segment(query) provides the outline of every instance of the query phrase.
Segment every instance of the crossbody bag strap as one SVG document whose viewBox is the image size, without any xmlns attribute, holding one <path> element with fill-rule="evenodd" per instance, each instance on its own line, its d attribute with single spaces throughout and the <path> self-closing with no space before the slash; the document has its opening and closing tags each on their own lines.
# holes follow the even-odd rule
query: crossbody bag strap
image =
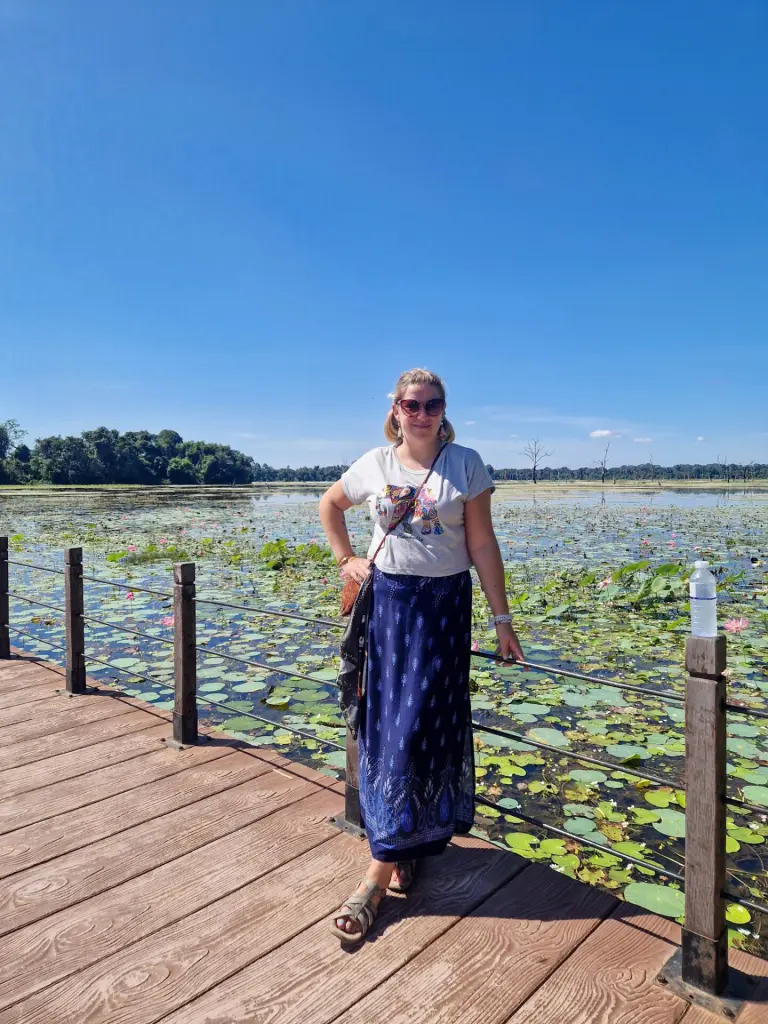
<svg viewBox="0 0 768 1024">
<path fill-rule="evenodd" d="M 426 476 L 417 489 L 415 493 L 408 503 L 402 515 L 395 521 L 390 524 L 384 536 L 380 542 L 371 560 L 373 564 L 381 551 L 389 535 L 413 510 L 420 494 L 430 478 L 437 462 L 440 456 L 447 446 L 447 442 L 442 445 L 434 459 Z"/>
</svg>

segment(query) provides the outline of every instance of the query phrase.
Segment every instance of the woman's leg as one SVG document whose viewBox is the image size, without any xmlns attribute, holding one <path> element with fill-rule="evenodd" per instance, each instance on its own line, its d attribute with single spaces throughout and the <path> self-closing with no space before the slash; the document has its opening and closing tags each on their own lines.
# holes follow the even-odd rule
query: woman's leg
<svg viewBox="0 0 768 1024">
<path fill-rule="evenodd" d="M 377 906 L 391 879 L 394 864 L 372 859 L 365 877 L 376 884 L 382 892 L 374 896 L 372 900 L 373 905 Z M 360 931 L 359 924 L 349 918 L 349 907 L 343 906 L 336 918 L 337 927 L 341 930 L 353 934 Z M 358 886 L 358 892 L 364 892 L 364 886 Z"/>
</svg>

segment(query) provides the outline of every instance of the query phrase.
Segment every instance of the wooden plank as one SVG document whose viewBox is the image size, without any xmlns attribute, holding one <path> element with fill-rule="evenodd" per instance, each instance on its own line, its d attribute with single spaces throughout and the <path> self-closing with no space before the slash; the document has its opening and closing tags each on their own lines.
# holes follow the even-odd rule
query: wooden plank
<svg viewBox="0 0 768 1024">
<path fill-rule="evenodd" d="M 21 828 L 0 839 L 0 877 L 5 877 L 79 849 L 152 819 L 225 788 L 229 785 L 228 775 L 209 770 L 203 779 L 195 780 L 196 784 L 186 787 L 183 781 L 176 783 L 166 779 L 150 784 L 145 799 L 138 801 L 132 791 L 117 795 L 109 800 L 78 808 L 66 814 Z M 258 775 L 272 770 L 265 766 L 263 771 Z M 227 766 L 217 759 L 216 765 Z"/>
<path fill-rule="evenodd" d="M 178 922 L 66 979 L 13 1007 L 0 1021 L 22 1021 L 26 1024 L 57 1024 L 71 1021 L 75 1007 L 78 1019 L 93 1024 L 148 1024 L 173 1011 L 319 921 L 327 918 L 355 888 L 369 858 L 366 846 L 337 832 L 329 841 Z M 240 867 L 248 870 L 253 864 L 249 857 Z"/>
<path fill-rule="evenodd" d="M 0 693 L 0 708 L 7 708 L 11 707 L 43 700 L 56 695 L 56 682 L 52 682 L 40 684 L 19 690 L 11 691 L 7 693 Z"/>
<path fill-rule="evenodd" d="M 473 839 L 457 839 L 442 857 L 430 861 L 418 885 L 405 897 L 387 896 L 382 905 L 375 934 L 376 941 L 367 941 L 353 956 L 343 954 L 325 919 L 197 999 L 165 1017 L 164 1024 L 199 1024 L 203 1021 L 232 1024 L 249 1021 L 279 1019 L 280 1024 L 328 1024 L 390 976 L 455 923 L 509 880 L 522 867 L 518 858 Z"/>
<path fill-rule="evenodd" d="M 35 663 L 19 661 L 13 658 L 9 661 L 0 663 L 0 692 L 4 693 L 26 688 L 31 685 L 35 685 L 55 677 Z M 42 673 L 46 673 L 42 679 Z"/>
<path fill-rule="evenodd" d="M 112 698 L 91 698 L 85 697 L 82 704 L 79 699 L 60 696 L 59 700 L 63 701 L 76 700 L 78 706 L 63 715 L 59 713 L 42 715 L 32 720 L 0 728 L 0 745 L 5 746 L 42 736 L 46 738 L 51 746 L 55 748 L 56 738 L 52 734 L 74 729 L 90 723 L 130 713 L 130 706 Z"/>
<path fill-rule="evenodd" d="M 19 830 L 31 824 L 63 815 L 67 812 L 89 804 L 100 803 L 102 815 L 114 814 L 114 808 L 109 798 L 179 773 L 194 766 L 232 755 L 225 746 L 208 746 L 178 751 L 164 747 L 121 764 L 107 767 L 74 779 L 53 783 L 46 787 L 0 801 L 0 834 Z M 57 820 L 56 826 L 61 828 L 69 827 Z M 0 875 L 5 867 L 0 857 Z M 148 791 L 144 798 L 152 798 Z"/>
<path fill-rule="evenodd" d="M 110 738 L 114 738 L 155 726 L 158 720 L 145 711 L 134 710 L 127 714 L 97 721 L 84 726 L 57 733 L 55 739 L 49 736 L 37 737 L 31 740 L 5 747 L 0 741 L 0 771 L 6 768 L 20 766 L 91 745 Z"/>
<path fill-rule="evenodd" d="M 508 1020 L 513 1024 L 550 1024 L 561 1021 L 571 1024 L 677 1024 L 688 1006 L 684 1001 L 655 983 L 656 974 L 676 948 L 680 931 L 672 922 L 656 917 L 628 904 L 621 904 Z"/>
<path fill-rule="evenodd" d="M 203 848 L 17 932 L 4 941 L 0 969 L 0 1006 L 4 1007 L 69 976 L 183 918 L 321 844 L 339 836 L 327 824 L 326 817 L 339 812 L 343 802 L 337 795 L 315 789 L 308 783 L 285 779 L 275 773 L 273 809 L 292 799 L 296 802 Z M 15 1006 L 0 1015 L 0 1022 L 26 1021 L 25 1013 Z M 77 1022 L 84 1021 L 75 1009 Z"/>
<path fill-rule="evenodd" d="M 0 709 L 0 729 L 26 721 L 39 720 L 58 714 L 67 713 L 86 707 L 94 707 L 93 698 L 88 696 L 70 697 L 50 691 L 46 700 L 31 702 L 25 701 Z"/>
<path fill-rule="evenodd" d="M 442 1024 L 496 1024 L 506 1020 L 598 925 L 615 908 L 617 900 L 595 889 L 564 877 L 541 865 L 531 865 L 438 939 L 339 1018 L 338 1024 L 368 1024 L 372 1021 L 385 1021 L 389 1024 L 411 1024 L 418 1020 L 438 1021 Z"/>
<path fill-rule="evenodd" d="M 169 733 L 167 725 L 149 726 L 140 732 L 94 744 L 88 747 L 49 757 L 35 763 L 0 771 L 0 799 L 42 788 L 50 784 L 52 780 L 65 781 L 111 765 L 121 763 L 159 749 L 166 749 L 165 740 Z"/>
<path fill-rule="evenodd" d="M 205 845 L 270 813 L 286 792 L 291 801 L 294 787 L 303 784 L 270 771 L 266 781 L 255 776 L 264 775 L 262 764 L 237 752 L 227 761 L 232 788 L 189 804 L 189 788 L 197 787 L 204 792 L 206 775 L 220 771 L 217 763 L 201 766 L 187 780 L 186 773 L 166 780 L 166 787 L 173 791 L 178 804 L 185 805 L 134 827 L 5 879 L 0 886 L 0 934 L 5 934 L 112 887 Z M 146 796 L 143 788 L 131 792 L 135 800 L 142 801 Z M 49 819 L 47 824 L 52 831 L 57 831 L 57 819 Z"/>
</svg>

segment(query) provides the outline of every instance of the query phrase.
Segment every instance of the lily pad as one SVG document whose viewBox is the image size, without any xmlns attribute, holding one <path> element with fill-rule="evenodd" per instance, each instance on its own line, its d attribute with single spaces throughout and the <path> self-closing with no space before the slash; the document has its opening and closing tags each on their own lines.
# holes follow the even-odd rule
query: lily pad
<svg viewBox="0 0 768 1024">
<path fill-rule="evenodd" d="M 559 730 L 554 728 L 538 726 L 527 731 L 527 735 L 540 742 L 545 743 L 551 746 L 562 747 L 566 747 L 570 746 L 570 740 Z"/>
<path fill-rule="evenodd" d="M 627 901 L 659 915 L 678 919 L 684 915 L 685 907 L 685 898 L 683 892 L 664 885 L 647 882 L 632 882 L 624 889 L 624 897 Z"/>
</svg>

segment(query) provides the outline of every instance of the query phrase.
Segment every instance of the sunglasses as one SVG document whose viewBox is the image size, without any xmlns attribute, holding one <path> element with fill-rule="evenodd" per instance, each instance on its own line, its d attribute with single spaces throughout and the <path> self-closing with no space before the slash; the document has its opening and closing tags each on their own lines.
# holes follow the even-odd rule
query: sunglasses
<svg viewBox="0 0 768 1024">
<path fill-rule="evenodd" d="M 445 408 L 446 403 L 444 399 L 440 398 L 433 398 L 423 403 L 412 399 L 399 399 L 396 403 L 405 414 L 409 416 L 416 416 L 422 407 L 427 415 L 431 417 L 435 417 L 441 415 Z"/>
</svg>

